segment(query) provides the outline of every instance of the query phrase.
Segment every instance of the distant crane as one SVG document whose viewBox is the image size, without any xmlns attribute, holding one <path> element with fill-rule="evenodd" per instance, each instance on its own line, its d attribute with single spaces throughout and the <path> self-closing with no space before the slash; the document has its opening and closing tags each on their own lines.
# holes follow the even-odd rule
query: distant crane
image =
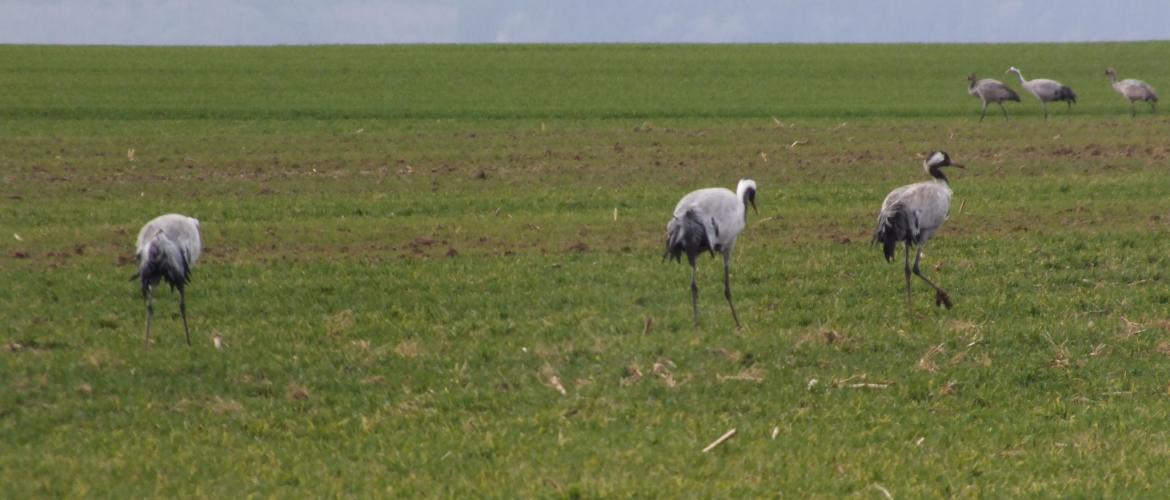
<svg viewBox="0 0 1170 500">
<path fill-rule="evenodd" d="M 1021 102 L 1018 94 L 1012 89 L 998 80 L 992 79 L 978 79 L 974 73 L 967 77 L 970 82 L 968 93 L 973 96 L 981 99 L 982 105 L 982 110 L 979 122 L 983 121 L 989 103 L 996 103 L 1000 107 L 1005 119 L 1007 119 L 1007 114 L 1002 102 L 1007 101 Z"/>
<path fill-rule="evenodd" d="M 1152 87 L 1144 81 L 1133 79 L 1125 79 L 1118 82 L 1116 70 L 1112 67 L 1106 69 L 1105 74 L 1109 76 L 1112 84 L 1112 88 L 1130 101 L 1131 105 L 1131 117 L 1136 117 L 1136 111 L 1135 102 L 1140 100 L 1149 102 L 1151 107 L 1151 112 L 1156 113 L 1155 105 L 1158 99 L 1157 95 Z"/>
<path fill-rule="evenodd" d="M 1043 79 L 1025 80 L 1018 68 L 1011 66 L 1007 72 L 1016 74 L 1020 81 L 1022 86 L 1038 99 L 1042 104 L 1045 121 L 1048 117 L 1047 103 L 1053 101 L 1066 101 L 1071 112 L 1071 105 L 1076 103 L 1076 95 L 1072 89 L 1055 80 L 1047 79 Z"/>
<path fill-rule="evenodd" d="M 919 264 L 924 248 L 933 235 L 947 219 L 952 192 L 941 168 L 949 166 L 964 168 L 961 164 L 953 163 L 946 152 L 938 151 L 930 153 L 922 165 L 933 180 L 903 186 L 893 190 L 884 199 L 878 218 L 873 243 L 882 245 L 887 262 L 894 262 L 898 243 L 905 243 L 906 308 L 911 309 L 911 272 L 936 290 L 936 305 L 943 305 L 949 309 L 953 304 L 947 292 L 933 283 L 920 272 Z M 912 268 L 909 259 L 912 245 L 917 248 Z"/>
<path fill-rule="evenodd" d="M 691 287 L 695 326 L 699 326 L 698 297 L 698 287 L 696 281 L 696 257 L 703 251 L 708 251 L 712 256 L 719 251 L 723 256 L 725 295 L 737 327 L 741 327 L 732 300 L 729 275 L 731 253 L 738 235 L 745 228 L 748 203 L 758 213 L 755 203 L 757 185 L 752 179 L 740 179 L 735 194 L 726 188 L 709 188 L 693 191 L 682 198 L 675 207 L 672 218 L 667 226 L 666 249 L 663 257 L 664 261 L 669 257 L 681 262 L 681 256 L 685 253 L 692 268 Z"/>
<path fill-rule="evenodd" d="M 177 288 L 180 294 L 180 310 L 188 345 L 192 345 L 187 323 L 185 303 L 185 286 L 190 280 L 190 273 L 201 252 L 201 240 L 199 230 L 199 221 L 193 218 L 177 214 L 166 214 L 149 221 L 140 231 L 137 237 L 135 256 L 138 262 L 138 271 L 130 278 L 140 280 L 147 311 L 146 331 L 144 340 L 146 348 L 150 347 L 149 340 L 153 313 L 152 290 L 161 280 L 165 280 L 173 290 Z"/>
</svg>

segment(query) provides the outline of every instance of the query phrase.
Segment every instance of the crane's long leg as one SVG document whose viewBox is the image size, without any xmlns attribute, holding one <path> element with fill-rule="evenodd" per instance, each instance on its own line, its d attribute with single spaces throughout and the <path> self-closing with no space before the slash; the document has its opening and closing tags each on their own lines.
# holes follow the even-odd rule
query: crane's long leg
<svg viewBox="0 0 1170 500">
<path fill-rule="evenodd" d="M 996 104 L 1000 107 L 1003 114 L 1004 119 L 1007 120 L 1008 116 L 1006 112 L 1006 108 L 1003 106 L 1002 102 Z"/>
<path fill-rule="evenodd" d="M 185 290 L 181 287 L 179 288 L 180 298 L 180 310 L 186 336 L 186 339 L 189 346 L 191 345 L 191 340 L 188 327 L 186 315 L 185 300 Z"/>
<path fill-rule="evenodd" d="M 1156 106 L 1156 101 L 1150 101 L 1151 108 L 1151 112 L 1152 114 L 1156 114 L 1156 109 L 1155 104 Z"/>
<path fill-rule="evenodd" d="M 733 318 L 736 324 L 737 328 L 741 327 L 732 299 L 732 293 L 730 287 L 729 271 L 730 261 L 730 252 L 728 251 L 723 252 L 724 274 L 725 296 L 730 307 Z"/>
<path fill-rule="evenodd" d="M 1047 120 L 1048 118 L 1048 114 L 1046 104 L 1046 102 L 1042 101 L 1042 107 L 1044 114 L 1044 119 Z"/>
<path fill-rule="evenodd" d="M 987 103 L 985 100 L 982 105 L 981 117 L 980 118 L 979 122 L 982 122 L 986 115 Z"/>
<path fill-rule="evenodd" d="M 698 295 L 699 291 L 696 280 L 696 266 L 694 261 L 692 258 L 691 264 L 692 268 L 691 285 L 692 302 L 693 306 L 694 324 L 697 328 L 699 324 Z"/>
<path fill-rule="evenodd" d="M 149 337 L 151 326 L 153 313 L 152 296 L 152 290 L 148 288 L 144 298 L 145 302 L 147 315 L 145 332 L 144 345 L 145 348 L 149 349 L 150 345 Z"/>
<path fill-rule="evenodd" d="M 1136 118 L 1136 108 L 1135 101 L 1131 101 L 1131 118 Z"/>
<path fill-rule="evenodd" d="M 906 297 L 907 312 L 912 314 L 911 291 L 911 268 L 909 258 L 911 250 L 911 244 L 907 241 L 905 248 L 905 265 Z"/>
<path fill-rule="evenodd" d="M 936 305 L 943 305 L 948 309 L 952 308 L 953 304 L 947 292 L 933 283 L 920 272 L 919 265 L 920 259 L 925 245 L 919 245 L 917 249 L 916 255 L 913 267 L 913 272 L 929 285 L 936 290 Z"/>
</svg>

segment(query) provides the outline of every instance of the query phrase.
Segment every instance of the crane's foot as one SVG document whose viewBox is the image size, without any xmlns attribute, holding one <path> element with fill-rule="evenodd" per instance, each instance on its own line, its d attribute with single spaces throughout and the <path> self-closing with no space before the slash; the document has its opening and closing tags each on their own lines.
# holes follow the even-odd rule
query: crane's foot
<svg viewBox="0 0 1170 500">
<path fill-rule="evenodd" d="M 941 290 L 936 290 L 936 296 L 935 300 L 936 302 L 936 306 L 945 306 L 946 309 L 950 309 L 953 308 L 953 303 L 947 293 Z"/>
</svg>

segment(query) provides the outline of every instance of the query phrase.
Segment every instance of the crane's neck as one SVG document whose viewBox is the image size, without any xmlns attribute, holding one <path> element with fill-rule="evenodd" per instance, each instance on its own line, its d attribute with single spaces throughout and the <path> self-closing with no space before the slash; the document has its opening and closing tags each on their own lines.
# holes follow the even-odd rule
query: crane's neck
<svg viewBox="0 0 1170 500">
<path fill-rule="evenodd" d="M 742 203 L 743 217 L 746 224 L 746 222 L 748 209 L 750 204 L 754 206 L 754 201 L 756 190 L 755 182 L 748 180 L 744 180 L 739 183 L 736 194 Z"/>
<path fill-rule="evenodd" d="M 742 210 L 743 219 L 746 225 L 748 213 L 749 202 L 745 194 L 740 197 L 742 202 L 742 207 L 738 207 Z"/>
<path fill-rule="evenodd" d="M 1106 73 L 1109 77 L 1112 84 L 1116 84 L 1117 82 L 1117 77 L 1115 73 L 1109 72 L 1111 73 Z"/>
<path fill-rule="evenodd" d="M 1027 85 L 1028 81 L 1022 76 L 1022 72 L 1018 70 L 1014 71 L 1012 71 L 1016 74 L 1022 85 Z"/>
<path fill-rule="evenodd" d="M 935 180 L 940 181 L 945 184 L 949 184 L 947 177 L 945 175 L 940 168 L 936 166 L 933 166 L 929 168 L 928 172 Z"/>
</svg>

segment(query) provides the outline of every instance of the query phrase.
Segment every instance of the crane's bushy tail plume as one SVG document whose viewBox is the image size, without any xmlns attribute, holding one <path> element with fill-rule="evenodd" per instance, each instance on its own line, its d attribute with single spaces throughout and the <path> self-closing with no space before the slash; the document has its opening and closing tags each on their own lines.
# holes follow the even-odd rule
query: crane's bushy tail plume
<svg viewBox="0 0 1170 500">
<path fill-rule="evenodd" d="M 909 216 L 900 204 L 894 204 L 880 215 L 874 238 L 872 243 L 882 245 L 886 260 L 890 262 L 894 260 L 898 243 L 912 240 L 911 227 Z"/>
<path fill-rule="evenodd" d="M 1008 101 L 1020 102 L 1020 97 L 1015 91 L 1010 88 L 1005 86 L 1004 89 L 1007 93 L 1007 97 L 1003 100 Z"/>
<path fill-rule="evenodd" d="M 190 270 L 189 261 L 185 253 L 167 240 L 160 239 L 147 246 L 144 250 L 145 255 L 140 256 L 140 262 L 139 269 L 131 279 L 140 278 L 144 297 L 150 288 L 165 280 L 172 289 L 176 288 L 183 289 L 186 284 L 190 282 Z"/>
<path fill-rule="evenodd" d="M 1070 87 L 1066 86 L 1062 86 L 1057 92 L 1055 101 L 1067 101 L 1072 103 L 1076 103 L 1077 98 L 1075 93 Z"/>
<path fill-rule="evenodd" d="M 679 262 L 683 253 L 687 255 L 689 263 L 693 266 L 697 255 L 704 250 L 711 252 L 710 244 L 708 240 L 706 230 L 696 214 L 692 211 L 687 211 L 683 218 L 674 217 L 668 225 L 666 239 L 666 249 L 662 259 L 671 258 Z"/>
</svg>

